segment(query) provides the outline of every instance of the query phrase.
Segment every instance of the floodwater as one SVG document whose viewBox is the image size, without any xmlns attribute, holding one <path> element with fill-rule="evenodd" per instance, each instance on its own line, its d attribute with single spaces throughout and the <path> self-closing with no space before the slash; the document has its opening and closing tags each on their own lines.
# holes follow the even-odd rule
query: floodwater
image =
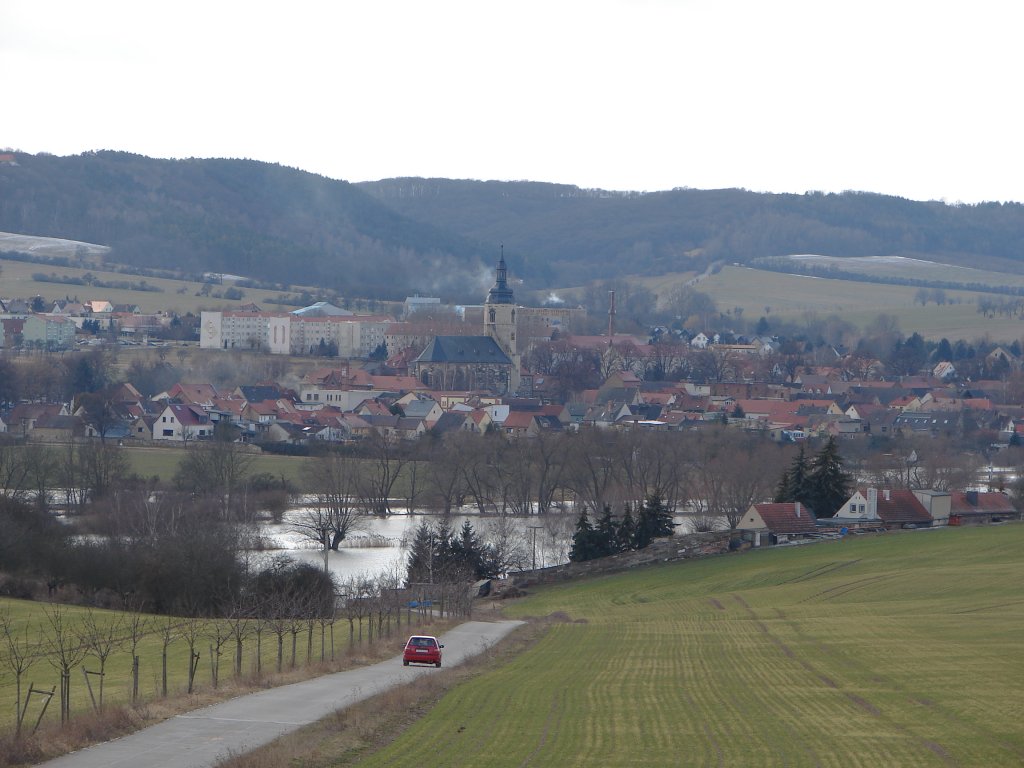
<svg viewBox="0 0 1024 768">
<path fill-rule="evenodd" d="M 340 581 L 356 576 L 374 577 L 395 571 L 404 578 L 410 545 L 417 529 L 423 521 L 435 526 L 445 518 L 439 514 L 411 514 L 399 512 L 386 518 L 367 516 L 360 528 L 349 535 L 336 552 L 329 552 L 328 569 Z M 522 559 L 524 568 L 549 566 L 567 562 L 572 535 L 576 520 L 572 513 L 552 513 L 541 516 L 484 516 L 464 510 L 448 517 L 450 529 L 457 534 L 466 520 L 471 523 L 479 539 L 484 542 L 493 540 L 495 528 L 504 521 L 507 525 L 509 544 L 517 549 Z M 259 534 L 273 548 L 263 552 L 264 557 L 282 553 L 299 561 L 323 566 L 322 549 L 296 529 L 296 524 L 305 510 L 298 507 L 288 511 L 280 524 L 266 522 L 259 525 Z"/>
</svg>

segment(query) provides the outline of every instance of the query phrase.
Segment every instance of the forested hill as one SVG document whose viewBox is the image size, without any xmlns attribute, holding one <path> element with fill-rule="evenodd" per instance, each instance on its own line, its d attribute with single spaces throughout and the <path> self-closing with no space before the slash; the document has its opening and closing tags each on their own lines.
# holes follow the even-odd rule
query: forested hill
<svg viewBox="0 0 1024 768">
<path fill-rule="evenodd" d="M 765 194 L 735 189 L 713 190 L 680 189 L 651 193 L 621 193 L 542 183 L 399 178 L 358 185 L 400 213 L 482 241 L 504 240 L 506 244 L 552 263 L 561 284 L 575 284 L 588 275 L 653 274 L 697 268 L 716 261 L 745 262 L 761 257 L 808 253 L 837 256 L 902 255 L 1010 271 L 1024 271 L 1024 206 L 1016 204 L 947 205 L 868 193 Z"/>
<path fill-rule="evenodd" d="M 113 247 L 109 260 L 141 266 L 180 269 L 186 273 L 227 272 L 265 281 L 335 288 L 349 294 L 399 299 L 411 292 L 466 293 L 467 273 L 478 280 L 470 293 L 482 300 L 498 254 L 498 243 L 478 244 L 433 226 L 405 218 L 351 184 L 276 165 L 244 160 L 162 160 L 118 152 L 99 152 L 67 157 L 16 154 L 16 165 L 0 165 L 0 231 L 85 241 Z"/>
<path fill-rule="evenodd" d="M 0 231 L 92 242 L 113 248 L 110 260 L 140 266 L 178 269 L 190 275 L 206 271 L 229 272 L 262 281 L 327 287 L 347 294 L 397 299 L 417 291 L 457 301 L 480 301 L 493 280 L 493 268 L 501 242 L 513 276 L 527 289 L 575 286 L 601 279 L 697 270 L 719 261 L 746 262 L 759 257 L 806 253 L 836 256 L 903 255 L 1011 271 L 1024 271 L 1024 206 L 1015 203 L 950 206 L 865 193 L 782 195 L 733 190 L 677 190 L 644 194 L 583 190 L 573 186 L 527 182 L 490 182 L 437 179 L 394 179 L 354 185 L 290 168 L 255 161 L 216 159 L 160 160 L 120 152 L 98 152 L 66 157 L 14 153 L 15 163 L 0 163 Z"/>
</svg>

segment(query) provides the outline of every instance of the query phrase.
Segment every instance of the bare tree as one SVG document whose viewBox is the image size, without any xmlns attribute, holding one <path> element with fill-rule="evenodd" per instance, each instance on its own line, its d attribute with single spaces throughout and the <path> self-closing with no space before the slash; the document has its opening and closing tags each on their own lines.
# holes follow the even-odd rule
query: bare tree
<svg viewBox="0 0 1024 768">
<path fill-rule="evenodd" d="M 22 692 L 22 681 L 25 674 L 36 662 L 39 658 L 39 649 L 30 642 L 27 623 L 23 626 L 23 631 L 19 633 L 11 618 L 9 610 L 5 609 L 0 615 L 0 632 L 3 636 L 6 649 L 5 661 L 15 677 L 16 689 L 16 718 L 15 735 L 20 737 L 23 718 L 25 714 L 22 710 L 21 696 Z"/>
<path fill-rule="evenodd" d="M 496 570 L 499 574 L 505 574 L 512 571 L 522 570 L 529 566 L 530 558 L 530 543 L 526 538 L 521 526 L 512 518 L 504 516 L 487 521 L 486 529 L 487 539 L 491 546 Z"/>
<path fill-rule="evenodd" d="M 194 682 L 200 658 L 200 654 L 197 648 L 204 632 L 205 621 L 192 615 L 182 623 L 180 629 L 181 636 L 186 642 L 189 652 L 188 684 L 187 691 L 190 696 L 194 692 Z"/>
<path fill-rule="evenodd" d="M 430 463 L 430 470 L 427 474 L 426 483 L 433 497 L 441 502 L 443 514 L 450 514 L 455 507 L 461 505 L 466 492 L 461 455 L 479 443 L 481 437 L 467 433 L 458 433 L 447 437 L 440 443 Z M 466 450 L 462 449 L 466 443 Z"/>
<path fill-rule="evenodd" d="M 30 465 L 25 459 L 25 449 L 10 442 L 0 442 L 0 495 L 16 500 L 21 501 L 26 498 L 29 490 Z"/>
<path fill-rule="evenodd" d="M 175 482 L 178 487 L 196 495 L 211 496 L 217 499 L 217 503 L 222 519 L 226 521 L 246 510 L 239 510 L 237 494 L 244 489 L 246 479 L 250 471 L 254 457 L 246 447 L 234 442 L 235 429 L 229 425 L 217 426 L 214 440 L 190 445 L 175 475 Z"/>
<path fill-rule="evenodd" d="M 61 723 L 66 723 L 70 718 L 71 671 L 79 665 L 89 649 L 83 644 L 71 625 L 65 609 L 60 604 L 43 607 L 45 620 L 44 631 L 48 630 L 45 641 L 46 659 L 60 674 L 60 693 Z"/>
<path fill-rule="evenodd" d="M 168 653 L 170 645 L 180 636 L 180 628 L 170 616 L 161 624 L 160 633 L 162 648 L 161 663 L 162 661 L 161 692 L 162 697 L 166 698 L 168 694 Z"/>
<path fill-rule="evenodd" d="M 307 483 L 313 492 L 309 505 L 298 517 L 294 525 L 296 531 L 321 546 L 325 573 L 328 569 L 330 551 L 336 551 L 341 543 L 349 534 L 365 525 L 366 519 L 356 504 L 357 484 L 357 465 L 355 461 L 336 453 L 332 453 L 307 464 L 305 470 Z"/>
<path fill-rule="evenodd" d="M 98 660 L 100 667 L 98 674 L 99 680 L 99 692 L 98 709 L 102 710 L 104 701 L 104 687 L 106 663 L 111 654 L 121 646 L 123 625 L 121 615 L 115 614 L 106 616 L 102 619 L 98 619 L 96 613 L 91 609 L 87 609 L 83 622 L 81 638 L 89 653 Z"/>
<path fill-rule="evenodd" d="M 141 611 L 135 603 L 128 605 L 129 612 L 125 620 L 125 625 L 127 633 L 127 641 L 132 657 L 132 702 L 137 701 L 139 689 L 139 673 L 140 659 L 138 655 L 138 647 L 141 640 L 150 632 L 150 620 Z"/>
<path fill-rule="evenodd" d="M 375 433 L 364 444 L 364 460 L 360 462 L 356 482 L 357 497 L 361 506 L 367 511 L 378 516 L 385 517 L 391 513 L 391 500 L 394 488 L 407 462 L 398 437 Z"/>
<path fill-rule="evenodd" d="M 566 483 L 573 491 L 577 499 L 589 509 L 598 511 L 607 506 L 617 507 L 622 498 L 622 490 L 620 442 L 616 432 L 606 432 L 596 428 L 582 430 L 567 441 L 567 454 Z"/>
</svg>

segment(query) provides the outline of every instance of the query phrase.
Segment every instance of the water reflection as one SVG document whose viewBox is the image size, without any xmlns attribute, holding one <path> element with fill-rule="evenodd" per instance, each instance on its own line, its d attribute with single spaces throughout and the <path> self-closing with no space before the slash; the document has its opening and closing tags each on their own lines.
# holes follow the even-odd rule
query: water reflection
<svg viewBox="0 0 1024 768">
<path fill-rule="evenodd" d="M 423 521 L 435 526 L 444 519 L 440 514 L 399 514 L 385 518 L 367 517 L 359 530 L 352 533 L 328 559 L 328 568 L 339 580 L 362 575 L 372 577 L 396 571 L 404 576 L 410 546 L 416 530 Z M 494 541 L 497 526 L 506 524 L 508 545 L 517 551 L 524 568 L 530 568 L 535 556 L 538 568 L 567 562 L 575 520 L 572 514 L 556 514 L 541 516 L 508 516 L 504 518 L 474 514 L 455 514 L 448 517 L 451 530 L 457 534 L 466 520 L 471 523 L 479 539 L 484 542 Z M 264 522 L 259 525 L 259 535 L 274 548 L 262 553 L 266 557 L 284 553 L 299 561 L 323 566 L 322 552 L 317 545 L 297 531 L 295 524 L 307 510 L 303 506 L 287 511 L 281 523 Z M 371 538 L 376 542 L 386 542 L 387 546 L 358 546 L 358 542 Z M 540 526 L 534 533 L 530 526 Z"/>
</svg>

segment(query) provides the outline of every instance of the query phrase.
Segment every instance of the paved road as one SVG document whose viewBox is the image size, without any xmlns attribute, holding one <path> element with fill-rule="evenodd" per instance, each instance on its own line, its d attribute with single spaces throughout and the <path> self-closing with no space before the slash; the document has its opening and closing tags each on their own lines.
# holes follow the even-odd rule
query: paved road
<svg viewBox="0 0 1024 768">
<path fill-rule="evenodd" d="M 340 672 L 303 682 L 266 690 L 180 715 L 120 739 L 91 747 L 42 764 L 48 768 L 196 768 L 212 766 L 226 756 L 250 751 L 284 734 L 321 719 L 331 713 L 422 675 L 438 673 L 435 668 L 423 666 L 403 667 L 400 655 L 372 666 Z M 486 622 L 470 621 L 443 635 L 445 666 L 455 665 L 484 651 L 522 623 L 518 621 Z"/>
</svg>

